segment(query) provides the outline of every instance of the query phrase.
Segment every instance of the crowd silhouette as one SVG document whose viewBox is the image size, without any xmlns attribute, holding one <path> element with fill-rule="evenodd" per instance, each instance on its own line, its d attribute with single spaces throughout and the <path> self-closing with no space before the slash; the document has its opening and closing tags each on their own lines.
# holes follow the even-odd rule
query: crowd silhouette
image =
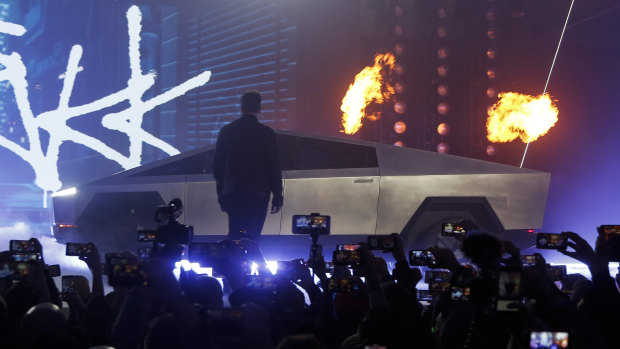
<svg viewBox="0 0 620 349">
<path fill-rule="evenodd" d="M 275 275 L 270 271 L 256 242 L 249 240 L 225 240 L 211 247 L 209 265 L 220 279 L 183 269 L 178 279 L 172 273 L 183 247 L 175 245 L 154 246 L 149 258 L 142 259 L 130 252 L 101 255 L 92 243 L 78 253 L 92 274 L 92 285 L 86 277 L 64 276 L 61 291 L 55 285 L 53 268 L 45 264 L 45 252 L 37 239 L 31 239 L 0 253 L 0 348 L 110 348 L 123 349 L 228 348 L 529 348 L 620 348 L 620 337 L 616 333 L 620 320 L 620 294 L 615 280 L 609 273 L 609 262 L 615 258 L 614 244 L 600 235 L 594 249 L 577 233 L 565 232 L 566 244 L 557 251 L 584 263 L 591 270 L 591 280 L 579 274 L 555 274 L 539 253 L 525 258 L 512 243 L 484 233 L 473 234 L 458 240 L 467 263 L 459 262 L 452 250 L 438 247 L 427 248 L 433 258 L 430 267 L 447 273 L 426 273 L 430 291 L 416 289 L 423 276 L 418 262 L 409 260 L 399 236 L 393 233 L 389 251 L 371 250 L 364 242 L 357 246 L 356 268 L 349 268 L 340 261 L 333 266 L 321 256 L 307 261 L 301 259 L 284 263 Z M 113 287 L 113 292 L 104 293 L 104 273 Z M 258 265 L 258 275 L 248 275 L 250 262 Z M 394 262 L 392 271 L 383 257 Z"/>
</svg>

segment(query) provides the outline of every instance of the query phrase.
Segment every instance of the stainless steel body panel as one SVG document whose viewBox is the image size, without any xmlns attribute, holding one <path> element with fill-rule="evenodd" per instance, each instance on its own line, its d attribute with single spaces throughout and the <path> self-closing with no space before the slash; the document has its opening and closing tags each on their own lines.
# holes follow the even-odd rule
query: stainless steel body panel
<svg viewBox="0 0 620 349">
<path fill-rule="evenodd" d="M 216 192 L 215 182 L 211 175 L 192 175 L 187 177 L 184 205 L 185 205 L 185 223 L 194 226 L 194 235 L 207 235 L 210 233 L 213 235 L 226 235 L 228 231 L 227 215 L 220 209 L 216 195 L 212 194 Z"/>
<path fill-rule="evenodd" d="M 263 235 L 291 235 L 292 215 L 316 212 L 332 216 L 332 234 L 345 235 L 387 234 L 405 232 L 415 235 L 425 228 L 420 226 L 408 230 L 404 229 L 419 212 L 423 202 L 430 197 L 463 198 L 473 197 L 486 198 L 492 216 L 496 216 L 499 224 L 494 225 L 506 230 L 538 228 L 542 226 L 550 178 L 550 174 L 516 167 L 414 149 L 407 149 L 381 144 L 321 136 L 305 135 L 287 131 L 276 131 L 277 135 L 285 140 L 298 139 L 297 150 L 310 142 L 325 142 L 319 147 L 303 149 L 312 161 L 322 160 L 331 145 L 348 144 L 348 148 L 359 146 L 367 152 L 360 159 L 369 158 L 364 167 L 348 167 L 331 163 L 326 168 L 312 168 L 313 162 L 304 163 L 303 157 L 295 158 L 297 169 L 283 171 L 284 187 L 284 206 L 282 212 L 274 215 L 268 214 L 263 231 Z M 200 168 L 190 166 L 198 161 L 202 161 L 212 155 L 213 146 L 191 151 L 130 170 L 78 187 L 75 198 L 75 217 L 79 217 L 97 193 L 157 192 L 165 203 L 177 197 L 183 200 L 185 209 L 180 221 L 194 226 L 195 235 L 227 235 L 227 216 L 219 209 L 214 181 L 207 165 Z M 429 222 L 436 218 L 436 210 L 432 219 L 427 217 Z M 156 207 L 148 207 L 148 213 Z"/>
<path fill-rule="evenodd" d="M 405 225 L 427 197 L 486 197 L 501 222 L 506 230 L 537 228 L 542 226 L 550 176 L 545 173 L 531 173 L 526 174 L 496 174 L 460 175 L 402 176 L 382 176 L 379 205 L 379 214 L 377 222 L 377 234 L 388 234 L 401 231 Z"/>
<path fill-rule="evenodd" d="M 379 177 L 377 168 L 351 170 L 356 176 L 326 176 L 326 171 L 292 171 L 287 174 L 284 187 L 284 201 L 281 235 L 292 235 L 292 216 L 296 214 L 309 214 L 315 212 L 331 216 L 331 228 L 332 234 L 347 235 L 374 234 L 376 230 L 378 197 L 379 197 Z M 340 174 L 347 172 L 340 170 Z"/>
<path fill-rule="evenodd" d="M 178 182 L 156 183 L 157 178 L 152 178 L 152 183 L 139 183 L 139 178 L 132 178 L 131 184 L 124 185 L 116 184 L 117 185 L 88 186 L 80 187 L 76 195 L 76 218 L 83 212 L 96 194 L 103 193 L 145 192 L 157 192 L 162 197 L 163 201 L 167 203 L 175 198 L 179 198 L 185 202 L 185 186 L 184 175 L 183 180 Z M 179 222 L 184 220 L 184 214 L 179 218 Z M 144 225 L 150 225 L 154 222 L 148 221 Z M 153 207 L 153 214 L 155 211 L 155 207 Z"/>
</svg>

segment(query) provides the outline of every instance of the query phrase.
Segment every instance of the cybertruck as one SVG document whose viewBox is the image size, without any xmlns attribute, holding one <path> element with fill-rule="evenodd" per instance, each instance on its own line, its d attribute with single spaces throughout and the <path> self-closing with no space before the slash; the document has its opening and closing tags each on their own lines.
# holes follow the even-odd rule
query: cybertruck
<svg viewBox="0 0 620 349">
<path fill-rule="evenodd" d="M 292 215 L 316 212 L 331 216 L 331 236 L 356 238 L 372 234 L 400 233 L 407 247 L 426 247 L 437 243 L 442 222 L 469 219 L 484 231 L 500 234 L 522 232 L 542 226 L 550 178 L 550 174 L 496 163 L 382 144 L 277 130 L 284 185 L 284 207 L 280 213 L 267 216 L 261 239 L 291 237 Z M 227 217 L 219 208 L 212 171 L 214 146 L 190 151 L 110 176 L 78 187 L 74 195 L 54 197 L 55 235 L 58 241 L 92 241 L 110 249 L 122 248 L 136 240 L 136 229 L 156 229 L 153 216 L 157 206 L 164 205 L 174 198 L 180 198 L 184 204 L 184 212 L 179 220 L 194 227 L 194 239 L 222 238 L 227 232 Z"/>
</svg>

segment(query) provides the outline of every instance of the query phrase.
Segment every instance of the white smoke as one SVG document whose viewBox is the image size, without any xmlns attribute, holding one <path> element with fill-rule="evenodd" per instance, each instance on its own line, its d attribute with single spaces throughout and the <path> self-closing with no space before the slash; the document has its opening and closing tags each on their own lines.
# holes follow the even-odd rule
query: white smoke
<svg viewBox="0 0 620 349">
<path fill-rule="evenodd" d="M 43 236 L 34 233 L 32 228 L 27 223 L 19 222 L 11 226 L 0 226 L 0 251 L 8 250 L 10 245 L 10 240 L 27 240 L 34 237 L 38 239 L 42 245 L 44 262 L 49 265 L 58 264 L 60 265 L 62 275 L 81 275 L 87 277 L 92 283 L 90 272 L 84 262 L 73 256 L 65 256 L 66 246 L 57 242 L 53 237 Z M 60 278 L 54 278 L 58 288 L 60 289 Z"/>
</svg>

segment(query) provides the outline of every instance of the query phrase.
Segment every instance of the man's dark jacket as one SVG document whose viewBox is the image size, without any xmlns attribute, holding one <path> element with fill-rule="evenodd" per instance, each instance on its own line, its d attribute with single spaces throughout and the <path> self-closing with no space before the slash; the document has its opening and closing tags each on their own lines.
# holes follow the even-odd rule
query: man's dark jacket
<svg viewBox="0 0 620 349">
<path fill-rule="evenodd" d="M 278 149 L 274 131 L 266 125 L 260 124 L 254 114 L 245 113 L 238 119 L 223 127 L 219 133 L 216 148 L 214 163 L 214 176 L 217 187 L 218 201 L 225 211 L 224 196 L 233 194 L 238 195 L 260 193 L 273 194 L 272 206 L 282 206 L 283 201 L 281 172 Z"/>
</svg>

